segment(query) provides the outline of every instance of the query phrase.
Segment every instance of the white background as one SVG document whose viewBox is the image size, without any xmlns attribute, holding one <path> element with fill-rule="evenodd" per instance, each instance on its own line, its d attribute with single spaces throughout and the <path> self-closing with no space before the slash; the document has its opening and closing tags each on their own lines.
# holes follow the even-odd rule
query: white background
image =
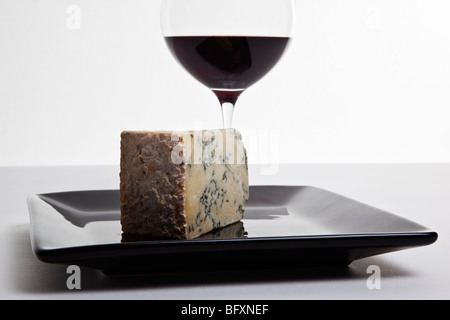
<svg viewBox="0 0 450 320">
<path fill-rule="evenodd" d="M 450 162 L 450 2 L 443 0 L 370 0 L 297 0 L 297 29 L 294 41 L 283 60 L 270 74 L 242 95 L 236 107 L 234 126 L 244 133 L 251 163 L 367 162 Z M 159 130 L 217 128 L 221 126 L 220 108 L 214 95 L 185 72 L 170 55 L 161 36 L 159 20 L 159 0 L 70 0 L 0 0 L 0 165 L 63 165 L 118 164 L 120 134 L 122 130 Z M 72 29 L 68 27 L 70 4 L 80 8 L 80 29 Z"/>
</svg>

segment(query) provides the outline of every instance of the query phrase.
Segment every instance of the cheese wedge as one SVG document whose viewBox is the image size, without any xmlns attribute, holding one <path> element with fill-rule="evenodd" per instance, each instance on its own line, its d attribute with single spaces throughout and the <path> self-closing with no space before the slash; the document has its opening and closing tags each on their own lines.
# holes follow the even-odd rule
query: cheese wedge
<svg viewBox="0 0 450 320">
<path fill-rule="evenodd" d="M 218 228 L 226 226 L 241 220 L 245 210 L 245 204 L 249 197 L 248 171 L 246 151 L 242 142 L 241 134 L 236 129 L 191 131 L 183 132 L 165 132 L 123 131 L 121 136 L 120 187 L 121 221 L 123 233 L 148 236 L 157 239 L 192 239 Z"/>
</svg>

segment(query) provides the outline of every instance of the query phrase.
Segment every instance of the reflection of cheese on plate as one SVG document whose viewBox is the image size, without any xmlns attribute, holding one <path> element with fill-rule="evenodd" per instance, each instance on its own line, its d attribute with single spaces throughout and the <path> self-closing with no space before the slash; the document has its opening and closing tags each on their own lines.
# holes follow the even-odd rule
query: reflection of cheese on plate
<svg viewBox="0 0 450 320">
<path fill-rule="evenodd" d="M 159 132 L 123 131 L 121 137 L 121 157 L 120 188 L 121 216 L 122 232 L 164 239 L 191 239 L 217 228 L 223 227 L 242 219 L 249 195 L 247 157 L 240 133 L 235 129 L 181 132 Z"/>
</svg>

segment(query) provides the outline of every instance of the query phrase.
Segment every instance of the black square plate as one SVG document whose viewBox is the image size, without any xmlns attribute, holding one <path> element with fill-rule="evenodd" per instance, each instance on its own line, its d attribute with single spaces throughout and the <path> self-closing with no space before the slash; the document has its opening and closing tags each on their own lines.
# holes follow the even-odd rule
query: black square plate
<svg viewBox="0 0 450 320">
<path fill-rule="evenodd" d="M 233 270 L 287 266 L 292 267 L 312 267 L 345 266 L 357 259 L 384 253 L 431 244 L 436 241 L 438 234 L 421 225 L 384 211 L 319 188 L 306 186 L 252 186 L 243 221 L 191 240 L 164 240 L 137 238 L 121 233 L 120 217 L 119 190 L 80 191 L 33 195 L 28 198 L 31 223 L 31 238 L 33 251 L 40 260 L 51 263 L 71 264 L 98 269 L 107 274 L 133 274 L 140 273 Z"/>
</svg>

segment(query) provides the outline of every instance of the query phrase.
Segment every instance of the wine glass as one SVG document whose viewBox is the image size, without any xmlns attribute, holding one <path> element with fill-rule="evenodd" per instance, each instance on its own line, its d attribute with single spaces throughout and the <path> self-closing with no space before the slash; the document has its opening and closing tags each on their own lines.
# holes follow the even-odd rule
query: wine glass
<svg viewBox="0 0 450 320">
<path fill-rule="evenodd" d="M 295 17 L 295 9 L 294 0 L 162 0 L 161 13 L 161 22 L 162 32 L 169 49 L 178 62 L 195 78 L 214 92 L 220 102 L 222 110 L 223 128 L 232 128 L 233 109 L 238 98 L 245 90 L 263 77 L 279 61 L 289 44 L 293 33 Z"/>
</svg>

